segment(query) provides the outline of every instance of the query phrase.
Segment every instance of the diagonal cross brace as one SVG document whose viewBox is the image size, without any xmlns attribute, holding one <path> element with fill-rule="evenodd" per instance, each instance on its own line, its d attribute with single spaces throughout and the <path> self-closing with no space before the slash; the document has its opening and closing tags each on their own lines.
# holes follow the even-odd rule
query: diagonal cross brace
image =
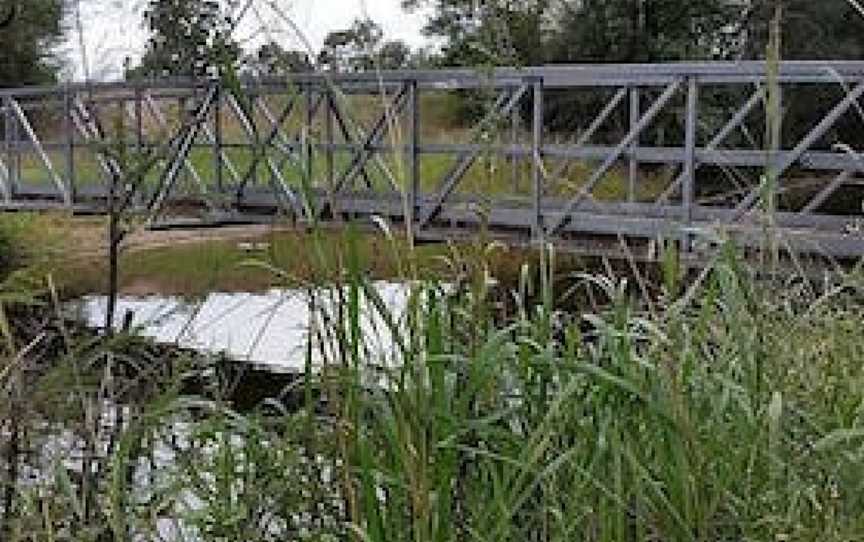
<svg viewBox="0 0 864 542">
<path fill-rule="evenodd" d="M 817 210 L 844 184 L 849 181 L 854 172 L 852 169 L 846 169 L 839 174 L 802 209 L 799 213 L 800 216 L 809 215 Z"/>
<path fill-rule="evenodd" d="M 87 142 L 103 143 L 104 139 L 101 128 L 91 114 L 89 110 L 79 98 L 76 98 L 71 114 L 72 120 L 80 134 L 84 137 Z M 97 151 L 96 155 L 101 167 L 111 181 L 120 179 L 122 174 L 120 166 L 113 157 L 107 156 L 105 153 Z"/>
<path fill-rule="evenodd" d="M 353 137 L 345 119 L 342 113 L 338 107 L 336 107 L 335 102 L 331 100 L 330 109 L 337 124 L 339 129 L 346 141 L 353 141 Z M 365 166 L 358 172 L 364 177 L 364 183 L 370 191 L 372 188 L 372 183 L 366 170 Z"/>
<path fill-rule="evenodd" d="M 445 177 L 437 196 L 434 202 L 421 219 L 418 229 L 426 227 L 440 211 L 444 203 L 461 180 L 474 163 L 481 152 L 481 148 L 472 151 L 461 153 L 454 165 Z M 508 114 L 515 108 L 528 89 L 528 85 L 522 85 L 514 92 L 507 90 L 501 92 L 492 109 L 480 122 L 474 130 L 475 136 L 488 124 L 492 122 L 497 118 Z"/>
<path fill-rule="evenodd" d="M 409 93 L 410 84 L 404 84 L 381 115 L 365 138 L 360 149 L 356 151 L 351 163 L 334 185 L 334 192 L 339 192 L 345 184 L 351 182 L 361 170 L 365 171 L 365 164 L 374 156 L 380 158 L 371 146 L 380 141 L 384 134 L 388 121 L 400 114 L 407 100 L 406 99 Z M 399 188 L 387 166 L 379 161 L 379 165 L 384 171 L 394 189 Z M 333 108 L 338 112 L 338 107 Z"/>
<path fill-rule="evenodd" d="M 190 125 L 181 136 L 178 148 L 163 176 L 155 193 L 148 207 L 151 213 L 151 220 L 163 205 L 166 198 L 173 188 L 181 168 L 186 160 L 201 127 L 206 118 L 218 92 L 218 88 L 214 86 L 208 93 L 205 99 L 199 107 Z"/>
<path fill-rule="evenodd" d="M 668 85 L 663 93 L 652 105 L 603 163 L 592 175 L 586 183 L 572 199 L 567 203 L 561 216 L 558 221 L 550 226 L 547 231 L 547 236 L 552 236 L 565 225 L 571 219 L 570 215 L 582 200 L 588 197 L 595 186 L 628 149 L 631 145 L 656 117 L 681 86 L 682 80 L 677 79 Z"/>
<path fill-rule="evenodd" d="M 143 98 L 152 115 L 160 126 L 167 130 L 169 129 L 169 124 L 167 119 L 158 105 L 149 93 L 145 93 Z M 183 166 L 202 190 L 206 191 L 206 186 L 204 182 L 196 169 L 188 158 L 184 158 L 183 162 Z M 206 129 L 206 125 L 200 126 Z M 197 132 L 196 137 L 193 142 L 197 139 Z"/>
<path fill-rule="evenodd" d="M 228 172 L 231 176 L 235 183 L 240 184 L 240 179 L 237 169 L 233 162 L 223 149 L 219 147 L 218 152 Z M 205 136 L 212 145 L 218 146 L 217 139 L 209 125 L 205 123 L 201 126 Z M 126 113 L 130 120 L 136 120 L 134 111 L 127 109 Z M 151 95 L 146 92 L 143 95 L 143 100 L 150 102 L 153 100 Z M 156 106 L 154 101 L 153 106 L 148 105 L 152 112 Z M 167 122 L 161 123 L 164 127 Z"/>
<path fill-rule="evenodd" d="M 585 131 L 578 137 L 574 143 L 575 147 L 581 147 L 587 144 L 598 130 L 602 127 L 611 115 L 619 106 L 628 95 L 628 88 L 621 88 L 605 106 Z M 562 178 L 567 175 L 574 161 L 568 159 L 555 170 L 549 178 L 556 179 Z"/>
<path fill-rule="evenodd" d="M 708 144 L 705 149 L 707 151 L 713 151 L 720 147 L 720 146 L 733 131 L 739 128 L 752 111 L 763 99 L 767 90 L 765 86 L 761 86 L 757 90 L 753 92 L 748 100 L 736 113 L 721 129 L 717 134 Z M 659 206 L 667 203 L 670 197 L 676 192 L 688 176 L 688 171 L 683 171 L 676 179 L 658 198 L 655 205 Z M 694 176 L 702 164 L 697 161 L 694 166 Z"/>
<path fill-rule="evenodd" d="M 276 188 L 282 192 L 289 200 L 295 213 L 301 214 L 302 208 L 296 194 L 289 186 L 277 166 L 266 152 L 266 146 L 271 145 L 277 134 L 281 125 L 290 115 L 297 101 L 292 99 L 281 114 L 279 123 L 274 127 L 263 143 L 265 149 L 260 153 L 256 154 L 246 173 L 242 182 L 237 190 L 237 197 L 241 198 L 246 186 L 251 180 L 262 157 L 271 173 L 271 182 L 278 181 Z M 233 94 L 228 96 L 229 103 L 235 115 L 240 121 L 250 141 L 258 140 L 254 125 L 246 112 Z"/>
<path fill-rule="evenodd" d="M 773 165 L 774 169 L 772 173 L 778 177 L 786 171 L 832 127 L 864 93 L 864 82 L 860 82 L 854 89 L 848 92 L 844 97 L 823 119 L 811 132 L 807 134 L 791 152 Z M 734 221 L 742 217 L 759 198 L 762 187 L 757 185 L 738 205 L 735 210 Z"/>
<path fill-rule="evenodd" d="M 293 144 L 291 138 L 280 128 L 284 121 L 280 122 L 265 103 L 259 100 L 258 107 L 262 112 L 267 120 L 271 123 L 271 127 L 276 130 L 276 136 L 270 140 L 274 146 L 280 150 L 285 155 L 278 165 L 279 172 L 284 166 L 286 161 L 290 160 L 293 166 L 298 169 L 297 161 L 294 155 Z M 309 116 L 314 117 L 323 102 L 323 97 L 319 97 L 312 105 L 309 112 Z M 280 140 L 278 145 L 274 140 L 277 136 Z"/>
<path fill-rule="evenodd" d="M 225 150 L 220 148 L 219 153 L 223 163 L 234 181 L 239 184 L 240 182 L 240 176 L 237 172 L 237 168 L 232 160 L 225 152 Z M 200 126 L 211 145 L 218 145 L 216 137 L 208 124 L 205 123 Z M 148 101 L 148 108 L 151 112 L 155 111 L 158 107 L 150 93 L 145 91 L 142 95 L 142 99 Z M 126 109 L 126 115 L 131 120 L 136 121 L 136 113 L 131 109 Z M 156 119 L 161 125 L 167 127 L 167 123 L 160 109 L 160 114 L 163 118 L 162 120 Z"/>
<path fill-rule="evenodd" d="M 242 182 L 239 174 L 239 170 L 220 144 L 209 124 L 205 123 L 202 128 L 207 139 L 212 145 L 218 147 L 219 156 L 229 174 L 234 181 L 238 185 Z M 221 107 L 221 104 L 217 104 L 217 107 Z"/>
<path fill-rule="evenodd" d="M 14 98 L 9 98 L 8 101 L 13 111 L 18 118 L 28 137 L 31 141 L 44 166 L 49 173 L 52 181 L 60 192 L 65 204 L 71 206 L 73 202 L 72 193 L 55 170 L 49 156 L 46 152 L 33 128 L 20 105 Z"/>
</svg>

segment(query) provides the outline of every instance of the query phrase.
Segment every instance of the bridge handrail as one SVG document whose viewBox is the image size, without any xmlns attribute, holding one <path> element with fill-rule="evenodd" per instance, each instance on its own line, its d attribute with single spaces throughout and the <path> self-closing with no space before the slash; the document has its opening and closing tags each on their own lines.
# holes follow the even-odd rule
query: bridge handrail
<svg viewBox="0 0 864 542">
<path fill-rule="evenodd" d="M 359 88 L 371 88 L 383 84 L 391 85 L 412 81 L 426 88 L 456 89 L 483 86 L 501 87 L 539 78 L 547 88 L 614 86 L 650 86 L 667 84 L 677 79 L 695 77 L 703 84 L 716 84 L 755 83 L 767 80 L 769 67 L 765 61 L 716 62 L 644 64 L 593 64 L 495 68 L 490 70 L 457 68 L 453 69 L 378 71 L 358 73 L 332 73 L 324 72 L 289 74 L 285 76 L 246 77 L 241 80 L 243 84 L 252 87 L 283 87 L 293 85 L 306 85 L 319 86 L 330 84 L 347 85 L 355 84 Z M 19 96 L 57 94 L 66 92 L 111 91 L 158 88 L 207 88 L 216 80 L 172 77 L 94 83 L 76 82 L 53 86 L 38 86 L 0 89 L 0 96 Z M 864 80 L 864 61 L 785 61 L 780 63 L 779 78 L 781 82 L 798 83 L 843 83 Z"/>
</svg>

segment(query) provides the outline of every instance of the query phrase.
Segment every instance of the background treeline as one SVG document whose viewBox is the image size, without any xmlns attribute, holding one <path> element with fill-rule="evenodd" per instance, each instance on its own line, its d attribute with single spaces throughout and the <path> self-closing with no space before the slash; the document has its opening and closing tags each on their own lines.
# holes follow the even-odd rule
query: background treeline
<svg viewBox="0 0 864 542">
<path fill-rule="evenodd" d="M 778 5 L 782 8 L 783 45 L 782 54 L 785 59 L 860 59 L 864 54 L 864 23 L 850 0 L 541 0 L 402 0 L 406 11 L 424 10 L 429 15 L 424 32 L 434 46 L 414 50 L 402 41 L 388 39 L 375 21 L 359 19 L 349 27 L 329 33 L 318 51 L 297 48 L 298 39 L 285 44 L 271 41 L 246 50 L 235 40 L 238 15 L 244 13 L 244 3 L 239 0 L 144 0 L 143 22 L 150 36 L 141 58 L 127 62 L 127 75 L 205 75 L 225 66 L 256 73 L 277 73 L 318 69 L 333 71 L 491 65 L 534 65 L 554 63 L 652 62 L 763 58 L 768 38 L 768 24 Z M 54 82 L 69 59 L 61 46 L 74 28 L 73 0 L 0 0 L 0 22 L 12 17 L 0 30 L 0 85 L 8 87 Z"/>
<path fill-rule="evenodd" d="M 779 5 L 782 9 L 783 57 L 787 59 L 860 59 L 864 54 L 864 23 L 847 0 L 618 0 L 403 0 L 403 8 L 409 11 L 423 10 L 430 14 L 423 32 L 436 45 L 413 50 L 402 41 L 388 39 L 373 20 L 357 19 L 350 27 L 327 34 L 319 51 L 303 50 L 272 41 L 246 53 L 230 37 L 234 22 L 229 14 L 237 12 L 237 0 L 190 2 L 179 0 L 151 0 L 144 16 L 152 34 L 146 52 L 132 73 L 155 75 L 200 75 L 217 65 L 228 65 L 261 74 L 318 69 L 336 72 L 455 66 L 501 65 L 535 65 L 557 63 L 660 62 L 699 60 L 762 59 L 767 45 L 769 22 Z"/>
</svg>

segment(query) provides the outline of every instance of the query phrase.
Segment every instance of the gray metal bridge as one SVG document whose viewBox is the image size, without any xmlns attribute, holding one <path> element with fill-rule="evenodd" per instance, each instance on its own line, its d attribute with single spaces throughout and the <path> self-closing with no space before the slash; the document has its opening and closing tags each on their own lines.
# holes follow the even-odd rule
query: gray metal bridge
<svg viewBox="0 0 864 542">
<path fill-rule="evenodd" d="M 112 207 L 144 216 L 152 225 L 245 222 L 284 216 L 300 221 L 369 221 L 374 215 L 404 226 L 420 239 L 472 235 L 481 230 L 515 242 L 550 241 L 593 252 L 621 241 L 647 254 L 658 239 L 675 242 L 688 251 L 704 240 L 732 237 L 743 246 L 761 246 L 768 224 L 782 247 L 839 258 L 864 255 L 861 176 L 864 166 L 849 137 L 864 135 L 864 62 L 783 62 L 775 78 L 763 62 L 687 64 L 560 66 L 482 70 L 405 71 L 347 75 L 314 74 L 241 81 L 153 81 L 1 90 L 0 107 L 4 135 L 0 149 L 0 209 L 65 209 L 80 213 L 101 213 Z M 779 175 L 774 212 L 765 213 L 766 170 Z M 781 116 L 771 118 L 769 101 L 776 98 Z M 771 126 L 783 137 L 771 151 Z"/>
</svg>

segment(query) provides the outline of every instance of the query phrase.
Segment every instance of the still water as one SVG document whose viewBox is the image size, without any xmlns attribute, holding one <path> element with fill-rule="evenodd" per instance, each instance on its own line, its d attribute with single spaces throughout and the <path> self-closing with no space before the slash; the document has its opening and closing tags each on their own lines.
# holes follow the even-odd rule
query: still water
<svg viewBox="0 0 864 542">
<path fill-rule="evenodd" d="M 274 290 L 263 293 L 212 293 L 195 302 L 178 297 L 121 297 L 118 301 L 115 326 L 120 327 L 127 312 L 132 315 L 132 325 L 138 334 L 165 343 L 206 352 L 224 352 L 234 360 L 245 361 L 279 372 L 302 371 L 305 366 L 310 335 L 309 330 L 322 325 L 322 316 L 332 314 L 334 291 L 316 294 L 316 309 L 312 311 L 310 294 L 301 290 Z M 391 334 L 386 329 L 384 319 L 368 300 L 362 300 L 362 327 L 366 352 L 383 361 L 393 357 Z M 407 302 L 409 287 L 403 284 L 380 281 L 373 285 L 390 314 L 399 322 Z M 86 323 L 93 327 L 104 326 L 107 300 L 104 296 L 87 296 L 80 301 Z M 312 354 L 313 362 L 321 362 L 321 347 L 326 352 L 332 348 L 333 344 L 316 344 Z"/>
</svg>

